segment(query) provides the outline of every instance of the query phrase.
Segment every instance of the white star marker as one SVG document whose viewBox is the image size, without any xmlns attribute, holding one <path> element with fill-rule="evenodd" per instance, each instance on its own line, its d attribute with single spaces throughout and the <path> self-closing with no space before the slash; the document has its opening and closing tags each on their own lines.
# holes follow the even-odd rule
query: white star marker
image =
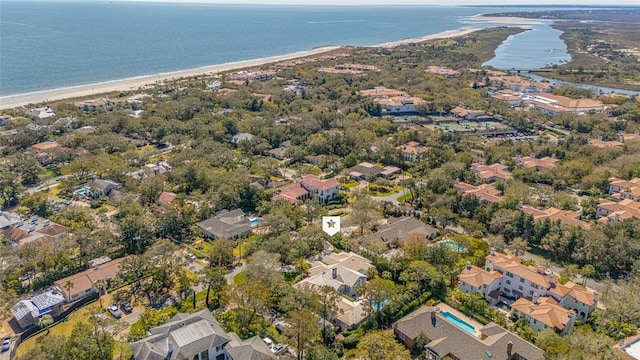
<svg viewBox="0 0 640 360">
<path fill-rule="evenodd" d="M 340 217 L 338 216 L 323 216 L 322 221 L 322 230 L 329 235 L 332 236 L 336 234 L 340 231 Z"/>
</svg>

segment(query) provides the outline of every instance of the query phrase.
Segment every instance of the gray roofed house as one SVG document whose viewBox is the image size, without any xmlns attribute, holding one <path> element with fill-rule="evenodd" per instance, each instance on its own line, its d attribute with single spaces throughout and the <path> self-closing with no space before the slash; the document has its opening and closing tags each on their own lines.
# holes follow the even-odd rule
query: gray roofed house
<svg viewBox="0 0 640 360">
<path fill-rule="evenodd" d="M 61 292 L 57 287 L 53 287 L 52 289 L 34 296 L 29 299 L 20 301 L 11 308 L 11 311 L 17 323 L 24 329 L 36 325 L 39 319 L 48 313 L 54 317 L 62 312 L 62 305 L 65 301 L 65 299 Z"/>
<path fill-rule="evenodd" d="M 269 355 L 270 350 L 262 343 L 263 348 L 258 345 L 254 345 L 255 337 L 241 342 L 234 333 L 226 334 L 218 322 L 208 310 L 203 310 L 192 314 L 178 313 L 167 323 L 154 328 L 150 329 L 151 336 L 131 344 L 134 360 L 216 360 L 220 359 L 247 360 L 253 359 L 260 360 L 270 358 L 260 356 L 260 354 Z M 239 353 L 241 357 L 232 356 L 233 352 Z M 252 352 L 260 353 L 256 356 Z"/>
<path fill-rule="evenodd" d="M 23 220 L 20 214 L 9 212 L 4 212 L 0 211 L 0 229 L 4 229 L 21 222 Z"/>
<path fill-rule="evenodd" d="M 379 175 L 384 169 L 383 167 L 373 164 L 366 162 L 362 162 L 348 169 L 347 170 L 349 175 L 355 179 L 362 180 L 367 180 L 375 177 Z"/>
<path fill-rule="evenodd" d="M 234 146 L 237 146 L 240 142 L 245 140 L 250 141 L 255 137 L 255 136 L 249 133 L 238 133 L 232 137 L 231 142 Z"/>
<path fill-rule="evenodd" d="M 429 240 L 433 240 L 437 234 L 434 228 L 415 218 L 410 216 L 398 218 L 389 218 L 386 223 L 380 226 L 377 232 L 370 235 L 366 236 L 360 240 L 363 245 L 371 247 L 378 247 L 382 244 L 389 248 L 393 248 L 402 245 L 406 239 L 417 236 Z"/>
<path fill-rule="evenodd" d="M 95 197 L 104 196 L 110 196 L 110 193 L 115 190 L 121 190 L 123 187 L 123 185 L 117 182 L 110 180 L 100 179 L 96 179 L 91 183 L 90 188 L 91 192 L 97 196 Z"/>
<path fill-rule="evenodd" d="M 271 351 L 267 346 L 262 339 L 256 336 L 242 341 L 234 332 L 226 334 L 232 339 L 227 347 L 227 353 L 232 360 L 264 360 L 273 359 L 273 355 Z"/>
<path fill-rule="evenodd" d="M 250 234 L 252 229 L 250 220 L 245 215 L 241 209 L 237 209 L 233 210 L 221 210 L 212 217 L 196 224 L 205 231 L 205 237 L 212 238 L 212 239 L 221 238 L 232 240 L 245 237 Z"/>
<path fill-rule="evenodd" d="M 394 324 L 394 332 L 397 338 L 410 349 L 414 349 L 417 344 L 417 340 L 420 335 L 426 336 L 428 342 L 426 346 L 427 358 L 437 360 L 442 359 L 447 356 L 462 360 L 492 360 L 496 359 L 521 360 L 542 360 L 545 355 L 544 351 L 514 334 L 494 323 L 489 324 L 477 330 L 477 336 L 466 331 L 445 319 L 436 308 L 426 306 L 404 317 Z"/>
</svg>

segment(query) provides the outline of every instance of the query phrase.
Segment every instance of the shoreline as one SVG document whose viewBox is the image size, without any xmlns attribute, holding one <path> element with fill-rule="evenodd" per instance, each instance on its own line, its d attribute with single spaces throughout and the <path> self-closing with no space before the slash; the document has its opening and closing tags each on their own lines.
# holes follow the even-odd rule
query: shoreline
<svg viewBox="0 0 640 360">
<path fill-rule="evenodd" d="M 208 76 L 215 75 L 219 73 L 284 61 L 328 53 L 349 46 L 325 46 L 309 50 L 254 59 L 211 65 L 188 69 L 149 75 L 144 75 L 127 78 L 61 88 L 4 96 L 0 97 L 0 110 L 12 109 L 40 103 L 83 97 L 89 97 L 100 94 L 121 91 L 136 91 L 143 87 L 158 84 L 165 81 L 204 75 Z M 459 28 L 425 36 L 367 46 L 358 46 L 364 48 L 387 47 L 393 47 L 407 44 L 418 43 L 430 40 L 461 37 L 485 28 Z"/>
</svg>

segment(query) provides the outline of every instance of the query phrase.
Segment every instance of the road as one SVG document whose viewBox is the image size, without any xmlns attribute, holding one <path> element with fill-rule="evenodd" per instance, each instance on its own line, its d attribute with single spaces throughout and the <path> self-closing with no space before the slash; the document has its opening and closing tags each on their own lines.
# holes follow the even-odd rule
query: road
<svg viewBox="0 0 640 360">
<path fill-rule="evenodd" d="M 42 188 L 58 184 L 60 181 L 69 177 L 74 176 L 72 175 L 67 175 L 49 179 L 48 179 L 38 184 L 31 186 L 27 187 L 25 191 L 30 194 L 32 194 L 36 192 L 41 190 Z"/>
<path fill-rule="evenodd" d="M 385 201 L 390 202 L 395 205 L 400 205 L 398 198 L 404 195 L 404 191 L 400 191 L 390 195 L 384 196 L 371 196 L 371 198 L 377 201 L 383 202 Z"/>
</svg>

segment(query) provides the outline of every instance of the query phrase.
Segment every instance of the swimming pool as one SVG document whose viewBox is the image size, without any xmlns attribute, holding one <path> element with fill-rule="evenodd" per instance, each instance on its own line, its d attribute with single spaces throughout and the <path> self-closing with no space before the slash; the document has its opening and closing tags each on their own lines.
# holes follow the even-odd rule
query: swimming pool
<svg viewBox="0 0 640 360">
<path fill-rule="evenodd" d="M 74 194 L 79 195 L 84 195 L 86 193 L 86 189 L 85 188 L 81 188 L 79 189 L 75 191 L 74 190 Z"/>
<path fill-rule="evenodd" d="M 440 314 L 444 317 L 450 322 L 467 332 L 475 335 L 475 330 L 474 326 L 473 326 L 449 312 L 445 311 L 441 311 Z"/>
<path fill-rule="evenodd" d="M 459 245 L 453 241 L 450 240 L 446 240 L 439 243 L 443 245 L 449 247 L 458 252 L 468 251 L 467 250 L 466 248 Z"/>
<path fill-rule="evenodd" d="M 252 227 L 256 227 L 260 222 L 262 220 L 259 218 L 251 218 L 250 221 L 250 223 Z"/>
</svg>

